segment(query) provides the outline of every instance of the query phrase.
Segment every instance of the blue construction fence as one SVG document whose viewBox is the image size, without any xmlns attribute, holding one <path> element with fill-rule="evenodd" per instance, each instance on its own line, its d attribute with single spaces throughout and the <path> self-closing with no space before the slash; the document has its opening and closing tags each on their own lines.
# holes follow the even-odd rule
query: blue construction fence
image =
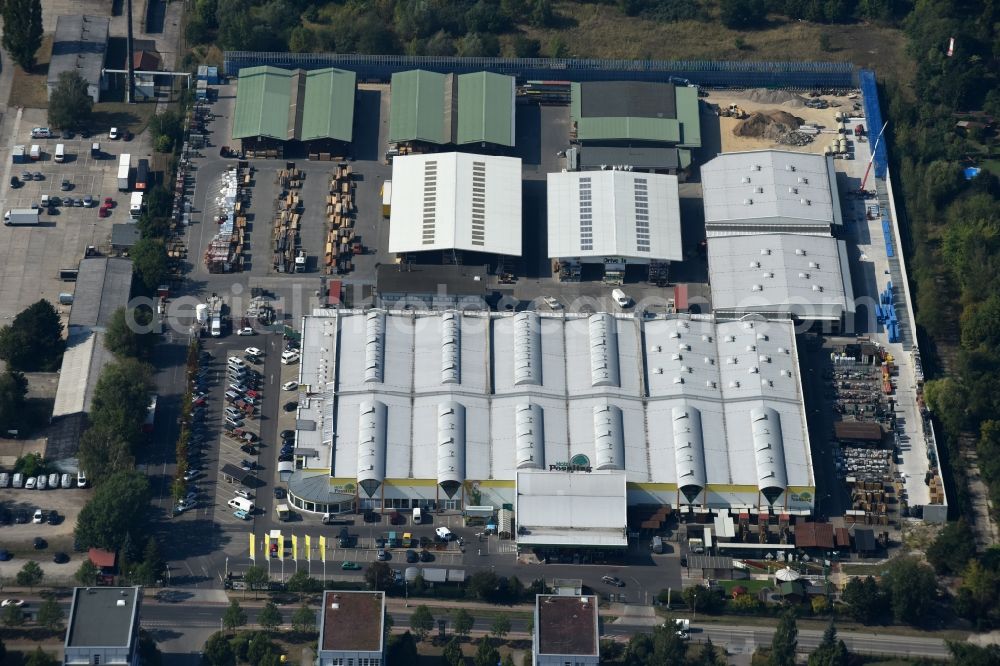
<svg viewBox="0 0 1000 666">
<path fill-rule="evenodd" d="M 870 141 L 874 144 L 883 125 L 883 121 L 878 96 L 876 76 L 874 70 L 861 69 L 858 73 L 860 87 L 862 94 Z M 885 178 L 888 163 L 886 143 L 883 137 L 875 151 L 874 160 L 875 177 L 880 178 Z"/>
<path fill-rule="evenodd" d="M 888 259 L 894 257 L 894 253 L 893 238 L 891 224 L 888 218 L 883 216 L 882 221 L 882 227 L 887 255 Z"/>
<path fill-rule="evenodd" d="M 900 330 L 900 326 L 897 315 L 894 298 L 894 290 L 892 282 L 889 281 L 887 287 L 879 295 L 879 302 L 876 306 L 876 315 L 878 322 L 884 325 L 890 343 L 897 343 L 901 341 Z"/>
<path fill-rule="evenodd" d="M 393 73 L 415 69 L 446 73 L 461 73 L 488 71 L 514 76 L 523 81 L 528 79 L 581 81 L 610 79 L 619 80 L 654 81 L 683 80 L 706 87 L 828 88 L 840 89 L 859 87 L 858 70 L 849 62 L 668 61 L 660 60 L 513 58 L 485 57 L 462 58 L 458 57 L 306 53 L 225 51 L 224 56 L 224 72 L 230 76 L 237 76 L 241 68 L 265 65 L 289 69 L 301 68 L 306 70 L 333 67 L 354 71 L 362 81 L 389 81 Z"/>
</svg>

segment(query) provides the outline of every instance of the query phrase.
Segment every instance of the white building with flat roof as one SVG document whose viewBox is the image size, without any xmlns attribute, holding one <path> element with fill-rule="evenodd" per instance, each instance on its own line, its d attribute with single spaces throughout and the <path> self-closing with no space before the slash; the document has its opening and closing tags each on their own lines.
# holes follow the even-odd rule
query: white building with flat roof
<svg viewBox="0 0 1000 666">
<path fill-rule="evenodd" d="M 401 156 L 393 158 L 392 191 L 389 238 L 389 251 L 395 253 L 434 251 L 467 251 L 520 257 L 522 250 L 521 212 L 521 162 L 519 158 L 452 152 Z"/>
<path fill-rule="evenodd" d="M 755 319 L 718 323 L 709 317 L 681 316 L 643 320 L 630 315 L 592 314 L 318 310 L 303 319 L 296 452 L 300 469 L 289 469 L 290 502 L 299 509 L 319 513 L 362 509 L 461 508 L 470 504 L 539 507 L 558 482 L 542 483 L 522 472 L 559 472 L 572 494 L 591 481 L 601 490 L 588 487 L 577 494 L 601 496 L 615 483 L 619 505 L 666 504 L 686 510 L 738 509 L 807 514 L 812 510 L 815 488 L 792 322 Z"/>
<path fill-rule="evenodd" d="M 762 234 L 713 237 L 708 240 L 709 278 L 711 284 L 714 315 L 720 318 L 737 318 L 749 313 L 758 313 L 768 317 L 792 317 L 795 321 L 824 323 L 834 330 L 841 330 L 845 322 L 845 317 L 854 313 L 855 305 L 845 242 L 832 237 L 794 234 Z"/>
<path fill-rule="evenodd" d="M 547 178 L 548 224 L 548 257 L 575 260 L 585 263 L 593 263 L 644 264 L 653 261 L 678 261 L 683 260 L 677 176 L 617 170 L 548 173 Z"/>
<path fill-rule="evenodd" d="M 758 150 L 720 154 L 700 167 L 707 236 L 752 233 L 788 233 L 830 235 L 832 229 L 842 224 L 836 175 L 831 156 L 783 150 Z"/>
</svg>

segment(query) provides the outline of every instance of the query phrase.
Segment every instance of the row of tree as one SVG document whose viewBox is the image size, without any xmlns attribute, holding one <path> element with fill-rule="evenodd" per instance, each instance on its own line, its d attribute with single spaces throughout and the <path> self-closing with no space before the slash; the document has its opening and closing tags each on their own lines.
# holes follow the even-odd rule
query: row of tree
<svg viewBox="0 0 1000 666">
<path fill-rule="evenodd" d="M 59 369 L 66 344 L 62 336 L 63 328 L 58 312 L 49 301 L 42 299 L 17 314 L 11 324 L 0 327 L 0 359 L 6 362 L 7 368 L 0 376 L 0 433 L 23 430 L 29 425 L 30 415 L 27 400 L 29 384 L 24 372 L 52 372 Z"/>
</svg>

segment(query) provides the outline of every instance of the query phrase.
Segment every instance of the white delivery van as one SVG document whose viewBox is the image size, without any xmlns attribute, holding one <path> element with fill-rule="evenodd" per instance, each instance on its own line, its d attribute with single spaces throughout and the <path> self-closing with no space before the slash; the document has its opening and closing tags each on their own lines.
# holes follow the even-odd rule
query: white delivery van
<svg viewBox="0 0 1000 666">
<path fill-rule="evenodd" d="M 253 501 L 239 497 L 234 497 L 228 501 L 228 506 L 235 509 L 242 509 L 248 513 L 252 513 L 255 507 Z"/>
<path fill-rule="evenodd" d="M 612 296 L 616 302 L 620 307 L 627 307 L 632 303 L 631 298 L 626 295 L 621 289 L 614 289 L 612 292 Z"/>
<path fill-rule="evenodd" d="M 32 144 L 30 148 L 29 156 L 31 160 L 36 161 L 40 160 L 41 154 L 40 146 L 36 144 Z"/>
<path fill-rule="evenodd" d="M 421 524 L 422 520 L 422 510 L 418 507 L 413 509 L 412 514 L 412 520 L 413 524 Z"/>
<path fill-rule="evenodd" d="M 54 157 L 55 162 L 63 162 L 65 158 L 65 148 L 64 144 L 60 143 L 56 145 Z"/>
<path fill-rule="evenodd" d="M 142 213 L 144 192 L 138 191 L 136 192 L 132 192 L 130 199 L 129 213 L 132 221 L 138 221 Z"/>
</svg>

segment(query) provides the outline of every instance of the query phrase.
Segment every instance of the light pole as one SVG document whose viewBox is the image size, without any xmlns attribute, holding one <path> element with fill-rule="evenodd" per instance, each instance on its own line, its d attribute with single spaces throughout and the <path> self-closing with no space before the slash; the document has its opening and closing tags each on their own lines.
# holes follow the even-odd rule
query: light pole
<svg viewBox="0 0 1000 666">
<path fill-rule="evenodd" d="M 692 620 L 692 624 L 696 619 L 696 615 L 697 595 L 697 591 L 695 591 L 693 595 L 693 599 Z"/>
</svg>

